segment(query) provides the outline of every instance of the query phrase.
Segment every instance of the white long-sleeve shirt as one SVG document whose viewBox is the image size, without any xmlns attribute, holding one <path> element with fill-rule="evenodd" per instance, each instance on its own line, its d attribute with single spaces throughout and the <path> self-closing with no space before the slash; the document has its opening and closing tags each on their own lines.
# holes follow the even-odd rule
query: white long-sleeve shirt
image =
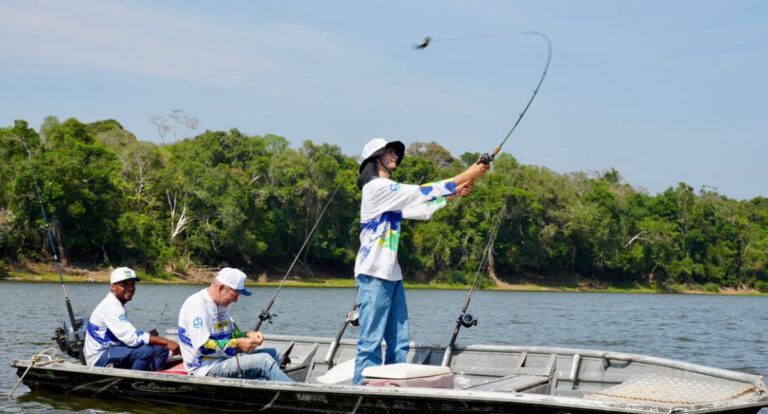
<svg viewBox="0 0 768 414">
<path fill-rule="evenodd" d="M 234 338 L 244 336 L 244 333 L 239 332 L 234 324 L 229 307 L 219 306 L 212 299 L 206 288 L 188 297 L 180 309 L 178 325 L 178 331 L 180 347 L 185 369 L 192 375 L 206 375 L 213 363 L 224 358 L 233 357 L 237 352 Z"/>
<path fill-rule="evenodd" d="M 391 281 L 402 280 L 402 273 L 397 258 L 397 252 L 401 228 L 400 223 L 402 218 L 422 220 L 428 220 L 433 213 L 447 204 L 445 197 L 456 194 L 456 187 L 453 180 L 440 181 L 419 186 L 402 184 L 383 178 L 375 178 L 362 187 L 360 247 L 355 264 L 355 275 L 367 275 Z"/>
<path fill-rule="evenodd" d="M 149 343 L 149 333 L 138 330 L 129 322 L 123 304 L 110 292 L 97 306 L 92 313 L 88 323 L 84 351 L 87 365 L 93 367 L 107 348 L 119 345 L 126 345 L 130 347 L 135 347 Z"/>
</svg>

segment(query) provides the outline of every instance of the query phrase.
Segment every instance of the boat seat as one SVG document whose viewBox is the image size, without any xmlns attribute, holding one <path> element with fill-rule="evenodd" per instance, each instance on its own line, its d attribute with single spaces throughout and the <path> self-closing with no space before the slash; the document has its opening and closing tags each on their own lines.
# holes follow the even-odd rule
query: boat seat
<svg viewBox="0 0 768 414">
<path fill-rule="evenodd" d="M 425 365 L 409 363 L 398 363 L 386 365 L 366 367 L 362 372 L 364 385 L 377 386 L 412 387 L 443 388 L 447 388 L 451 389 L 454 387 L 453 374 L 450 368 L 445 366 Z"/>
<path fill-rule="evenodd" d="M 174 374 L 187 375 L 188 373 L 185 369 L 183 362 L 164 370 L 157 371 L 155 372 L 161 373 Z"/>
<path fill-rule="evenodd" d="M 538 385 L 544 384 L 549 381 L 549 377 L 540 375 L 516 375 L 502 378 L 464 388 L 465 389 L 489 391 L 516 392 L 523 391 Z"/>
<path fill-rule="evenodd" d="M 452 370 L 448 367 L 431 365 L 426 365 L 407 363 L 398 363 L 386 365 L 374 366 L 366 368 L 361 372 L 364 377 L 391 379 L 409 379 L 427 377 L 438 375 L 450 374 Z"/>
<path fill-rule="evenodd" d="M 314 379 L 321 384 L 351 384 L 354 373 L 355 359 L 351 358 L 344 362 L 337 364 L 323 375 Z"/>
</svg>

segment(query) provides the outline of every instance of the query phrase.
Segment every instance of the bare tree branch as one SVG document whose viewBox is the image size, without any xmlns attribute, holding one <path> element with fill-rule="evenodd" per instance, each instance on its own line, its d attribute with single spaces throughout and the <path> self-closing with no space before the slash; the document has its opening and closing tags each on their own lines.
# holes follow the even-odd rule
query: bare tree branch
<svg viewBox="0 0 768 414">
<path fill-rule="evenodd" d="M 169 143 L 175 142 L 179 139 L 186 139 L 191 132 L 199 128 L 200 120 L 195 117 L 191 117 L 183 112 L 181 109 L 173 109 L 167 118 L 159 115 L 152 115 L 148 121 L 156 126 L 163 145 L 166 145 L 166 135 L 173 134 L 173 141 Z M 185 129 L 184 133 L 179 138 L 179 132 L 181 126 Z M 170 119 L 172 123 L 167 120 Z"/>
<path fill-rule="evenodd" d="M 184 206 L 177 222 L 173 227 L 170 237 L 171 242 L 179 234 L 185 230 L 188 219 L 185 215 L 186 211 L 186 206 Z"/>
<path fill-rule="evenodd" d="M 639 237 L 643 234 L 648 232 L 644 230 L 643 230 L 630 239 L 625 245 L 624 248 L 626 248 L 628 247 L 636 240 L 650 241 L 650 240 L 643 238 Z"/>
</svg>

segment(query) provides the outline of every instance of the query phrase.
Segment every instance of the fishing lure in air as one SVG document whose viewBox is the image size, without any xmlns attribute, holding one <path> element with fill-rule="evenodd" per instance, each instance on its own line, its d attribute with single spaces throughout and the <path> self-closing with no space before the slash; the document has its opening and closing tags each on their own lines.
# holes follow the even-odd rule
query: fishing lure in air
<svg viewBox="0 0 768 414">
<path fill-rule="evenodd" d="M 414 49 L 422 49 L 426 48 L 429 44 L 431 40 L 432 39 L 428 36 L 419 44 L 414 46 Z"/>
<path fill-rule="evenodd" d="M 479 162 L 489 164 L 495 157 L 509 138 L 524 116 L 535 98 L 547 74 L 551 59 L 552 49 L 550 40 L 546 34 L 539 32 L 522 32 L 522 33 L 507 35 L 487 35 L 464 37 L 455 38 L 433 39 L 428 36 L 418 45 L 414 46 L 414 49 L 420 50 L 425 48 L 431 44 L 437 42 L 464 41 L 506 37 L 520 35 L 532 35 L 541 37 L 546 41 L 547 49 L 547 57 L 542 74 L 529 100 L 511 128 L 502 141 L 491 154 L 486 153 L 482 154 Z"/>
</svg>

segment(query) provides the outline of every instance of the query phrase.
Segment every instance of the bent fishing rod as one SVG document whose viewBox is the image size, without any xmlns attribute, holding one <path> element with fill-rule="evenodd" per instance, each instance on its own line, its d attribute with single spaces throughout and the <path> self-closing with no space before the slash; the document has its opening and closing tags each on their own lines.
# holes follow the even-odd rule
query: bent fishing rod
<svg viewBox="0 0 768 414">
<path fill-rule="evenodd" d="M 519 114 L 512 127 L 501 142 L 492 153 L 485 153 L 481 155 L 479 163 L 489 164 L 501 150 L 502 147 L 512 134 L 530 107 L 538 92 L 547 74 L 551 59 L 552 51 L 551 41 L 546 34 L 539 32 L 521 32 L 521 33 L 505 35 L 485 35 L 451 38 L 433 39 L 427 36 L 422 43 L 413 47 L 416 49 L 424 49 L 429 45 L 438 42 L 468 41 L 473 40 L 480 40 L 494 38 L 501 38 L 510 36 L 525 35 L 532 35 L 541 37 L 546 41 L 547 47 L 547 57 L 542 74 L 530 98 L 524 108 Z"/>
<path fill-rule="evenodd" d="M 253 330 L 258 332 L 264 321 L 268 321 L 271 325 L 272 321 L 272 318 L 278 316 L 275 314 L 269 313 L 279 292 L 285 282 L 293 267 L 296 263 L 302 252 L 308 243 L 312 235 L 338 190 L 344 182 L 340 182 L 335 189 L 314 224 L 314 225 L 308 234 L 290 266 L 286 272 L 272 298 L 266 307 L 259 316 L 259 321 Z"/>
<path fill-rule="evenodd" d="M 539 32 L 523 32 L 518 34 L 508 35 L 493 35 L 438 39 L 426 37 L 421 44 L 414 46 L 415 49 L 423 49 L 432 43 L 439 42 L 474 40 L 520 35 L 532 35 L 541 37 L 546 41 L 547 49 L 547 56 L 543 71 L 530 98 L 523 109 L 519 114 L 513 125 L 501 142 L 492 153 L 483 153 L 477 163 L 490 164 L 517 127 L 524 116 L 527 112 L 536 96 L 548 72 L 552 53 L 551 41 L 546 34 Z M 462 326 L 468 328 L 477 325 L 477 318 L 467 312 L 474 289 L 481 276 L 481 272 L 490 253 L 495 238 L 503 218 L 507 203 L 512 192 L 512 185 L 519 172 L 520 164 L 518 164 L 517 170 L 510 186 L 510 190 L 505 197 L 493 227 L 487 244 L 485 248 L 471 287 L 462 309 L 451 338 L 444 355 L 442 366 L 448 366 L 457 337 Z"/>
<path fill-rule="evenodd" d="M 49 242 L 60 280 L 68 313 L 74 336 L 76 346 L 79 358 L 82 364 L 86 365 L 83 346 L 83 340 L 80 339 L 74 314 L 70 299 L 64 281 L 59 258 L 57 254 L 51 230 L 51 226 L 47 216 L 40 189 L 38 185 L 32 160 L 31 152 L 22 136 L 18 136 L 27 153 L 32 179 L 45 223 Z"/>
</svg>

